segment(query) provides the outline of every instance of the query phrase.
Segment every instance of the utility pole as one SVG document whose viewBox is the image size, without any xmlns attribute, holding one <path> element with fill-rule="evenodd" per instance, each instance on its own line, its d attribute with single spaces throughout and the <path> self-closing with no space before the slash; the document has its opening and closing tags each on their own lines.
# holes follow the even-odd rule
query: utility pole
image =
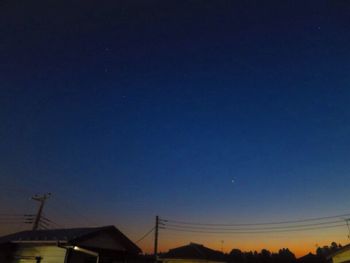
<svg viewBox="0 0 350 263">
<path fill-rule="evenodd" d="M 51 195 L 51 193 L 48 193 L 41 196 L 36 195 L 32 197 L 32 200 L 40 202 L 40 205 L 34 222 L 32 230 L 34 231 L 37 230 L 41 219 L 42 213 L 44 206 L 45 202 Z"/>
<path fill-rule="evenodd" d="M 158 237 L 159 221 L 159 216 L 156 216 L 155 227 L 155 232 L 154 247 L 154 252 L 155 262 L 157 262 L 158 258 Z"/>
<path fill-rule="evenodd" d="M 350 230 L 349 221 L 350 219 L 349 218 L 345 218 L 347 219 L 344 219 L 346 223 L 348 230 L 348 237 L 350 240 Z"/>
</svg>

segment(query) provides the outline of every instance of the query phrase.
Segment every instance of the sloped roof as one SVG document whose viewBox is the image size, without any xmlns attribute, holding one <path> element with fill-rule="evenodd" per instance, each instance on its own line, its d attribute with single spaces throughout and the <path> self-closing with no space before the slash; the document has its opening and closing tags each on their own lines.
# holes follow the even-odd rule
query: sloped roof
<svg viewBox="0 0 350 263">
<path fill-rule="evenodd" d="M 222 252 L 210 249 L 200 244 L 192 243 L 188 244 L 190 245 L 182 246 L 177 248 L 171 249 L 166 253 L 162 255 L 161 254 L 161 258 L 165 258 L 184 259 L 197 259 L 212 260 L 223 261 L 224 256 Z"/>
<path fill-rule="evenodd" d="M 318 263 L 320 260 L 318 256 L 314 254 L 310 253 L 307 254 L 297 259 L 297 262 L 304 263 Z"/>
<path fill-rule="evenodd" d="M 121 232 L 117 228 L 113 226 L 103 226 L 105 227 L 83 228 L 57 229 L 47 230 L 25 231 L 19 232 L 12 234 L 6 236 L 0 237 L 0 244 L 7 243 L 32 242 L 37 241 L 37 242 L 46 242 L 50 241 L 65 242 L 69 244 L 76 244 L 81 241 L 85 240 L 99 233 L 103 232 L 107 232 L 112 234 L 114 238 L 118 240 L 125 248 L 129 252 L 136 253 L 140 253 L 141 249 L 137 246 Z"/>
</svg>

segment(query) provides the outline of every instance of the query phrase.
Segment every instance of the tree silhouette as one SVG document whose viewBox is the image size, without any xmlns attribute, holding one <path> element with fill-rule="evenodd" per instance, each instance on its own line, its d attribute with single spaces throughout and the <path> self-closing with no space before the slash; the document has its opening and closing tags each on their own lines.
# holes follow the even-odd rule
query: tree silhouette
<svg viewBox="0 0 350 263">
<path fill-rule="evenodd" d="M 230 253 L 226 255 L 227 262 L 232 263 L 326 263 L 329 256 L 333 253 L 340 249 L 342 246 L 333 241 L 329 246 L 318 247 L 316 250 L 316 255 L 311 253 L 300 258 L 296 260 L 294 253 L 287 248 L 282 248 L 276 253 L 272 253 L 266 249 L 262 249 L 259 253 L 256 251 L 243 252 L 238 249 L 232 249 Z"/>
<path fill-rule="evenodd" d="M 336 242 L 332 242 L 330 246 L 326 246 L 328 245 L 322 247 L 318 247 L 316 250 L 316 256 L 319 258 L 320 262 L 327 262 L 327 258 L 332 254 L 337 251 L 341 248 L 342 248 L 341 244 L 337 244 Z"/>
<path fill-rule="evenodd" d="M 244 257 L 244 255 L 241 250 L 237 249 L 232 249 L 232 251 L 230 253 L 230 258 L 231 258 L 233 262 L 239 262 L 237 263 L 244 262 L 245 262 Z"/>
<path fill-rule="evenodd" d="M 279 250 L 278 254 L 275 254 L 274 258 L 275 258 L 274 262 L 280 262 L 291 263 L 296 262 L 296 258 L 294 254 L 287 248 L 283 248 Z"/>
</svg>

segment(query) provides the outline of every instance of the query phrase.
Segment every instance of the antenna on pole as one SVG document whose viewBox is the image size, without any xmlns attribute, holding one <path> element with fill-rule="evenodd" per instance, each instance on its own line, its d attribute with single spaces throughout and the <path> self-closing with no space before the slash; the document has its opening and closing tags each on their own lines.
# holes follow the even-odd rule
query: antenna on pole
<svg viewBox="0 0 350 263">
<path fill-rule="evenodd" d="M 32 199 L 32 200 L 40 202 L 40 205 L 34 222 L 32 230 L 35 231 L 38 229 L 42 214 L 42 213 L 44 206 L 45 202 L 51 195 L 51 193 L 47 193 L 45 194 L 40 196 L 38 195 L 33 196 Z"/>
</svg>

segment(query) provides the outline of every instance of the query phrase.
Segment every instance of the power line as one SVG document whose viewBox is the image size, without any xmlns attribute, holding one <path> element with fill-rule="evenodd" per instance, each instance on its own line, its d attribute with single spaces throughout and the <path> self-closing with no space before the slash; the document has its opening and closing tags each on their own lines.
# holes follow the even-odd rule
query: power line
<svg viewBox="0 0 350 263">
<path fill-rule="evenodd" d="M 0 215 L 0 219 L 12 219 L 23 218 L 34 217 L 34 215 L 28 215 L 24 214 L 20 215 L 12 215 L 8 214 L 10 215 Z"/>
<path fill-rule="evenodd" d="M 0 218 L 0 221 L 24 221 L 27 219 L 23 218 Z"/>
<path fill-rule="evenodd" d="M 55 227 L 63 228 L 64 226 L 60 224 L 59 224 L 52 220 L 47 218 L 46 216 L 42 216 L 42 221 L 47 223 L 52 226 Z"/>
<path fill-rule="evenodd" d="M 49 230 L 49 227 L 43 224 L 42 223 L 41 221 L 38 226 L 39 226 L 39 229 L 48 230 Z"/>
<path fill-rule="evenodd" d="M 319 221 L 328 219 L 339 218 L 343 217 L 350 216 L 350 212 L 346 214 L 335 215 L 333 216 L 319 217 L 295 220 L 283 221 L 273 222 L 269 222 L 249 223 L 234 223 L 230 224 L 212 223 L 192 222 L 186 221 L 182 221 L 167 219 L 160 219 L 161 222 L 166 223 L 168 222 L 173 223 L 185 225 L 191 225 L 212 226 L 248 226 L 267 225 L 288 224 L 304 222 L 315 221 Z"/>
<path fill-rule="evenodd" d="M 343 215 L 338 215 L 304 219 L 283 221 L 276 222 L 252 223 L 221 224 L 207 223 L 197 223 L 193 222 L 164 219 L 160 219 L 161 229 L 172 231 L 195 233 L 218 234 L 265 234 L 282 232 L 305 231 L 310 231 L 320 229 L 327 229 L 347 226 L 343 223 L 345 222 L 339 218 L 350 214 L 341 214 Z M 311 223 L 299 224 L 303 222 L 309 222 Z M 330 220 L 336 218 L 338 220 Z"/>
<path fill-rule="evenodd" d="M 31 220 L 33 220 L 33 215 L 21 214 L 23 215 L 17 214 L 1 214 L 0 217 L 0 224 L 23 224 L 27 223 Z"/>
<path fill-rule="evenodd" d="M 154 231 L 155 227 L 152 227 L 149 231 L 145 233 L 142 237 L 135 242 L 136 243 L 138 243 L 144 239 L 150 234 Z"/>
<path fill-rule="evenodd" d="M 263 234 L 281 232 L 305 231 L 307 231 L 319 229 L 324 229 L 340 227 L 344 227 L 344 224 L 338 224 L 336 225 L 327 226 L 315 227 L 305 228 L 293 229 L 273 230 L 267 230 L 255 231 L 211 231 L 197 230 L 187 229 L 172 227 L 162 227 L 162 229 L 169 230 L 184 232 L 198 233 L 215 234 Z"/>
<path fill-rule="evenodd" d="M 8 219 L 2 220 L 0 218 L 0 222 L 25 222 L 25 219 L 21 219 L 11 220 Z"/>
<path fill-rule="evenodd" d="M 26 222 L 20 221 L 2 221 L 1 223 L 0 221 L 0 225 L 17 224 L 23 224 Z"/>
<path fill-rule="evenodd" d="M 26 216 L 26 214 L 0 214 L 0 217 L 4 216 L 19 217 Z"/>
<path fill-rule="evenodd" d="M 300 228 L 304 227 L 321 226 L 330 225 L 343 222 L 343 220 L 338 220 L 334 221 L 322 222 L 317 223 L 293 225 L 282 226 L 278 226 L 258 227 L 252 227 L 226 228 L 222 228 L 222 226 L 215 226 L 211 227 L 203 226 L 194 226 L 175 224 L 169 224 L 165 223 L 164 225 L 169 227 L 173 227 L 186 229 L 203 230 L 213 230 L 226 231 L 247 230 L 272 230 L 277 229 L 275 230 L 281 229 Z"/>
</svg>

